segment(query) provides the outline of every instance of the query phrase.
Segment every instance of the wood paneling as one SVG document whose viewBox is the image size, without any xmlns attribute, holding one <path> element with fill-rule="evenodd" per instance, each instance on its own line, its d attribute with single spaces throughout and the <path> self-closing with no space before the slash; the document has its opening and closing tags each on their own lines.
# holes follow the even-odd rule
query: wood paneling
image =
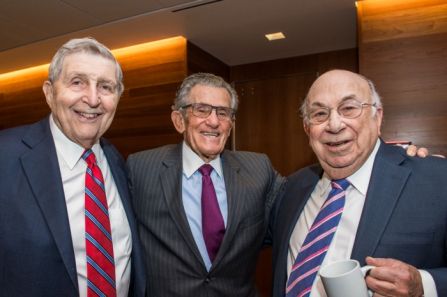
<svg viewBox="0 0 447 297">
<path fill-rule="evenodd" d="M 383 99 L 385 115 L 382 137 L 386 140 L 408 140 L 420 146 L 427 146 L 432 153 L 447 154 L 447 134 L 443 128 L 447 125 L 447 3 L 443 0 L 410 0 L 393 0 L 391 6 L 390 1 L 376 0 L 358 2 L 359 8 L 358 18 L 359 24 L 359 71 L 374 81 Z"/>
<path fill-rule="evenodd" d="M 229 79 L 230 67 L 221 61 L 200 48 L 188 41 L 187 48 L 187 61 L 188 75 L 199 72 L 207 72 L 215 74 L 220 76 L 227 80 Z"/>
</svg>

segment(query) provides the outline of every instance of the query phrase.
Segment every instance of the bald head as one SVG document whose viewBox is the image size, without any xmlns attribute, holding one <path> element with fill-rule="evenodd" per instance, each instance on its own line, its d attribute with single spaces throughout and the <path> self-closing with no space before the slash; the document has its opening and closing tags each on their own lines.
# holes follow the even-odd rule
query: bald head
<svg viewBox="0 0 447 297">
<path fill-rule="evenodd" d="M 304 128 L 309 137 L 309 142 L 325 171 L 330 177 L 335 179 L 347 177 L 359 169 L 370 155 L 379 136 L 382 118 L 382 110 L 379 97 L 372 83 L 361 75 L 345 70 L 332 70 L 321 75 L 312 85 L 302 107 L 304 119 Z"/>
</svg>

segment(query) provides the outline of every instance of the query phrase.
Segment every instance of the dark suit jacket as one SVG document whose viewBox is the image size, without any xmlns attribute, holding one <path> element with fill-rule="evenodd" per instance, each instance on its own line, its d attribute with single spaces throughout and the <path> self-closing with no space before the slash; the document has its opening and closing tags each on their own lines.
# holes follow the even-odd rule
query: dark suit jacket
<svg viewBox="0 0 447 297">
<path fill-rule="evenodd" d="M 224 151 L 221 156 L 228 201 L 228 213 L 227 228 L 222 244 L 209 272 L 207 271 L 195 242 L 187 220 L 182 200 L 182 144 L 166 146 L 129 156 L 128 163 L 133 203 L 139 226 L 140 237 L 146 253 L 146 266 L 148 277 L 148 296 L 153 297 L 164 296 L 204 297 L 223 296 L 239 297 L 256 296 L 254 282 L 255 268 L 258 254 L 263 244 L 263 240 L 267 226 L 268 213 L 271 208 L 275 194 L 283 179 L 274 171 L 268 158 L 264 155 L 253 153 Z"/>
<path fill-rule="evenodd" d="M 439 296 L 447 296 L 447 161 L 439 158 L 429 157 L 425 159 L 408 157 L 401 148 L 386 145 L 382 143 L 375 159 L 368 190 L 351 257 L 365 266 L 365 256 L 394 258 L 428 271 L 434 278 Z M 287 278 L 287 253 L 291 234 L 301 212 L 323 172 L 320 166 L 316 165 L 302 169 L 289 177 L 281 200 L 275 207 L 275 216 L 271 225 L 273 235 L 274 297 L 283 297 Z"/>
<path fill-rule="evenodd" d="M 31 296 L 36 297 L 65 297 L 78 296 L 77 274 L 63 187 L 54 143 L 49 126 L 49 119 L 46 118 L 32 125 L 0 131 L 0 296 L 9 297 Z M 105 153 L 132 230 L 133 249 L 132 254 L 132 281 L 129 296 L 144 296 L 145 280 L 141 248 L 137 235 L 135 220 L 130 202 L 124 161 L 117 151 L 106 141 L 101 141 L 101 146 Z"/>
</svg>

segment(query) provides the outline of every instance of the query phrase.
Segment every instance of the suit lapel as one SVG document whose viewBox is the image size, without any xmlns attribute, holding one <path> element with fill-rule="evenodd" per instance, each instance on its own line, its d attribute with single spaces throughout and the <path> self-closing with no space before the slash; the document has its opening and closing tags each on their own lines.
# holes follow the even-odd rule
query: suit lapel
<svg viewBox="0 0 447 297">
<path fill-rule="evenodd" d="M 239 174 L 240 167 L 238 163 L 233 159 L 228 151 L 224 151 L 221 156 L 223 173 L 225 182 L 225 186 L 227 195 L 228 211 L 227 224 L 225 234 L 221 245 L 211 268 L 211 270 L 218 265 L 230 247 L 237 230 L 239 224 L 243 217 L 242 213 L 243 209 L 243 199 L 240 197 L 244 197 L 245 188 L 243 184 L 244 183 Z"/>
<path fill-rule="evenodd" d="M 50 231 L 75 288 L 78 289 L 76 267 L 65 199 L 57 156 L 53 139 L 50 130 L 48 122 L 48 117 L 30 128 L 29 133 L 24 137 L 23 142 L 31 149 L 21 157 L 21 162 L 24 172 L 27 177 L 35 198 L 48 225 Z"/>
<path fill-rule="evenodd" d="M 302 212 L 316 185 L 321 177 L 323 170 L 318 166 L 310 167 L 310 172 L 305 177 L 301 175 L 297 176 L 297 182 L 293 178 L 286 184 L 286 188 L 284 193 L 283 202 L 281 203 L 278 217 L 275 221 L 287 222 L 279 224 L 282 226 L 288 226 L 281 231 L 281 236 L 279 241 L 281 254 L 278 258 L 284 260 L 287 266 L 287 256 L 289 244 L 292 234 L 300 215 Z M 282 204 L 288 207 L 281 207 Z"/>
<path fill-rule="evenodd" d="M 161 169 L 160 175 L 161 183 L 166 203 L 173 220 L 179 229 L 185 241 L 197 259 L 201 263 L 203 268 L 205 269 L 205 265 L 196 244 L 189 225 L 183 205 L 182 198 L 182 144 L 179 144 L 167 154 L 167 157 L 163 160 L 164 168 Z"/>
<path fill-rule="evenodd" d="M 394 148 L 390 148 L 382 143 L 375 160 L 364 207 L 353 248 L 351 258 L 359 260 L 363 266 L 365 263 L 365 257 L 373 255 L 378 245 L 404 187 L 411 172 L 405 168 L 398 165 L 406 158 L 396 152 Z"/>
</svg>

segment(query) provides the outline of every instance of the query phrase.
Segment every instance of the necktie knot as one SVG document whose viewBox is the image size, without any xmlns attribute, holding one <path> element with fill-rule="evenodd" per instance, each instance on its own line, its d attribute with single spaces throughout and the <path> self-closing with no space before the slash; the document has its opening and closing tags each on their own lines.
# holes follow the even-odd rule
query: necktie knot
<svg viewBox="0 0 447 297">
<path fill-rule="evenodd" d="M 87 149 L 83 152 L 82 157 L 86 162 L 89 167 L 90 167 L 95 164 L 96 164 L 96 159 L 95 155 L 91 149 Z"/>
<path fill-rule="evenodd" d="M 348 187 L 350 184 L 348 180 L 346 179 L 340 179 L 336 180 L 332 180 L 331 183 L 332 189 L 336 189 L 345 191 Z"/>
<path fill-rule="evenodd" d="M 208 164 L 205 164 L 203 165 L 198 169 L 199 171 L 202 175 L 203 176 L 210 176 L 210 174 L 213 169 L 213 167 L 212 166 Z"/>
</svg>

